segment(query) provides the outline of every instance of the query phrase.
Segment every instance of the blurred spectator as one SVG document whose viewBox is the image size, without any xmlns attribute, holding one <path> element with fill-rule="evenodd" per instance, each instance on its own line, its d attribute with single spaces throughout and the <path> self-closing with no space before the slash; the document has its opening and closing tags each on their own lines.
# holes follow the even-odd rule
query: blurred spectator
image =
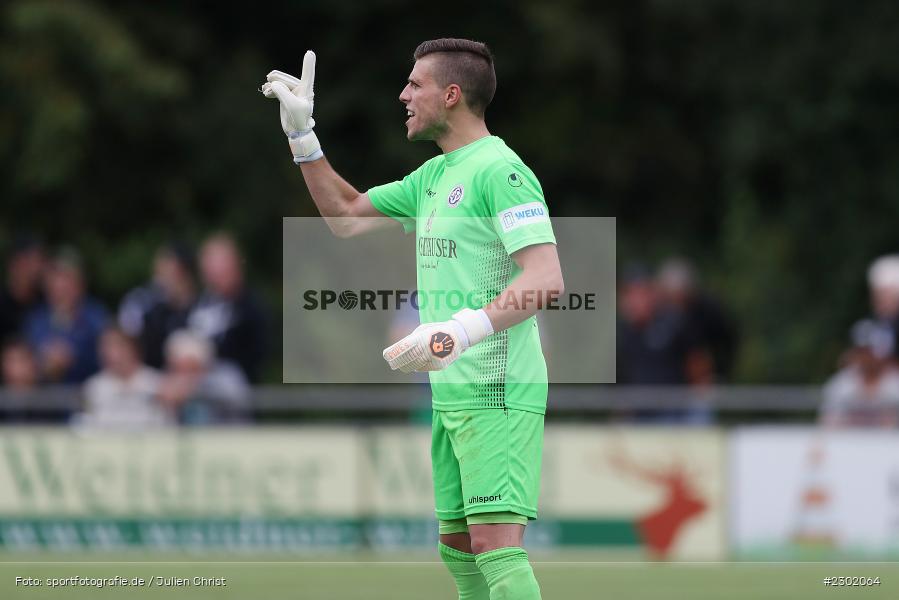
<svg viewBox="0 0 899 600">
<path fill-rule="evenodd" d="M 51 382 L 80 383 L 98 370 L 97 341 L 105 323 L 106 313 L 100 304 L 85 296 L 85 285 L 80 257 L 72 250 L 63 250 L 52 261 L 45 276 L 46 303 L 32 311 L 27 317 L 24 332 L 29 343 L 37 352 L 43 379 Z"/>
<path fill-rule="evenodd" d="M 681 315 L 667 307 L 663 304 L 656 285 L 648 271 L 640 265 L 632 265 L 625 269 L 619 291 L 619 305 L 620 315 L 617 338 L 617 382 L 624 384 L 686 384 L 686 364 L 690 346 Z"/>
<path fill-rule="evenodd" d="M 245 419 L 248 411 L 249 386 L 241 370 L 229 362 L 215 360 L 214 347 L 208 339 L 190 330 L 181 330 L 172 334 L 166 344 L 167 368 L 162 380 L 159 391 L 160 400 L 176 417 L 178 422 L 189 425 L 201 425 L 240 421 Z"/>
<path fill-rule="evenodd" d="M 266 350 L 267 319 L 256 297 L 246 286 L 240 253 L 234 240 L 226 234 L 218 234 L 209 238 L 203 245 L 200 252 L 200 268 L 205 289 L 188 318 L 189 328 L 201 334 L 213 342 L 218 358 L 236 363 L 250 381 L 258 381 Z"/>
<path fill-rule="evenodd" d="M 153 264 L 153 278 L 147 283 L 127 291 L 119 305 L 117 317 L 118 324 L 126 335 L 137 339 L 143 331 L 145 315 L 162 299 L 162 290 L 158 283 L 158 279 L 160 263 L 158 252 Z"/>
<path fill-rule="evenodd" d="M 27 314 L 43 302 L 43 296 L 41 287 L 45 260 L 43 249 L 40 243 L 34 238 L 23 236 L 14 241 L 10 250 L 6 265 L 6 279 L 0 294 L 0 340 L 5 340 L 14 335 L 20 334 Z"/>
<path fill-rule="evenodd" d="M 1 362 L 3 388 L 0 392 L 2 396 L 0 400 L 0 422 L 20 422 L 29 421 L 35 412 L 32 408 L 33 401 L 39 382 L 39 371 L 37 361 L 29 346 L 23 339 L 14 337 L 7 340 L 3 345 Z"/>
<path fill-rule="evenodd" d="M 820 418 L 822 423 L 829 426 L 882 427 L 899 427 L 899 371 L 893 358 L 894 348 L 893 332 L 881 322 L 866 319 L 855 324 L 851 331 L 852 344 L 846 366 L 834 375 L 826 384 Z"/>
<path fill-rule="evenodd" d="M 34 389 L 39 384 L 39 371 L 36 359 L 30 348 L 24 340 L 19 338 L 10 338 L 4 343 L 2 351 L 2 379 L 3 386 L 10 390 L 25 391 Z"/>
<path fill-rule="evenodd" d="M 141 350 L 145 363 L 155 368 L 162 368 L 164 364 L 164 347 L 166 339 L 175 331 L 186 327 L 188 316 L 197 298 L 193 255 L 188 247 L 179 243 L 173 243 L 159 249 L 154 259 L 152 282 L 129 292 L 122 303 L 119 312 L 119 322 L 125 332 L 139 340 Z"/>
<path fill-rule="evenodd" d="M 99 349 L 102 370 L 87 380 L 84 386 L 86 411 L 81 420 L 82 424 L 105 427 L 137 427 L 162 426 L 172 421 L 156 397 L 160 381 L 160 373 L 142 363 L 136 341 L 128 336 L 120 328 L 110 327 L 105 330 L 100 338 Z"/>
<path fill-rule="evenodd" d="M 868 279 L 872 312 L 874 320 L 883 327 L 891 330 L 893 339 L 893 353 L 896 354 L 897 348 L 896 340 L 899 333 L 899 254 L 881 256 L 870 265 L 868 272 Z"/>
<path fill-rule="evenodd" d="M 685 315 L 675 307 L 665 303 L 657 282 L 642 265 L 632 265 L 625 269 L 619 288 L 619 317 L 617 340 L 617 383 L 634 385 L 676 385 L 693 384 L 694 389 L 679 399 L 679 405 L 656 409 L 631 410 L 619 415 L 626 420 L 653 423 L 696 425 L 712 423 L 713 414 L 704 379 L 695 379 L 697 350 L 692 346 L 693 340 L 687 331 Z"/>
<path fill-rule="evenodd" d="M 657 276 L 658 288 L 663 301 L 680 316 L 690 350 L 685 367 L 688 382 L 695 385 L 709 384 L 727 380 L 733 365 L 737 343 L 736 328 L 717 300 L 699 288 L 695 270 L 689 262 L 681 258 L 672 258 L 663 263 Z"/>
</svg>

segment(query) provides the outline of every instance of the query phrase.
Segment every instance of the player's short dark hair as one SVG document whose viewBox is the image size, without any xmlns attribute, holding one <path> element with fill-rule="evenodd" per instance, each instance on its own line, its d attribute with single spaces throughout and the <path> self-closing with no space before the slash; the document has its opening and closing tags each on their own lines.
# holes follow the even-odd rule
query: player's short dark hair
<svg viewBox="0 0 899 600">
<path fill-rule="evenodd" d="M 476 115 L 483 117 L 487 107 L 493 99 L 496 88 L 496 79 L 493 56 L 489 48 L 483 43 L 464 39 L 450 38 L 442 38 L 422 42 L 413 53 L 414 60 L 418 60 L 425 56 L 433 54 L 439 55 L 439 66 L 435 75 L 439 85 L 446 86 L 455 83 L 461 88 L 468 107 Z"/>
</svg>

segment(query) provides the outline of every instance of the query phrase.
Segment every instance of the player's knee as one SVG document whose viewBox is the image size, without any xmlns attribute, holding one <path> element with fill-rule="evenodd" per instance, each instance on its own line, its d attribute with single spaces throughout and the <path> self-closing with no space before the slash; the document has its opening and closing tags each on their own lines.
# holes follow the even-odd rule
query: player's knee
<svg viewBox="0 0 899 600">
<path fill-rule="evenodd" d="M 440 534 L 439 537 L 441 543 L 454 549 L 465 553 L 474 554 L 474 553 L 470 537 L 468 533 L 455 533 L 451 534 Z"/>
<path fill-rule="evenodd" d="M 470 537 L 471 549 L 471 553 L 476 555 L 491 551 L 509 545 L 488 535 L 482 534 L 477 534 L 473 532 Z"/>
</svg>

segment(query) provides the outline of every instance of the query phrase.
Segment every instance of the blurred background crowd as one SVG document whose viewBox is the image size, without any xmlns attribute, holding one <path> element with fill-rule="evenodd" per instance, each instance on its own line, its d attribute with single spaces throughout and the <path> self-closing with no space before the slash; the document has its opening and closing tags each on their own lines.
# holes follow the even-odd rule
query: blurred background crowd
<svg viewBox="0 0 899 600">
<path fill-rule="evenodd" d="M 683 258 L 672 258 L 663 262 L 654 273 L 641 264 L 625 265 L 619 283 L 619 324 L 617 338 L 617 383 L 639 385 L 686 385 L 700 393 L 714 385 L 732 383 L 733 368 L 739 349 L 739 325 L 729 308 L 701 285 L 694 267 Z M 899 366 L 897 362 L 897 334 L 899 330 L 899 253 L 877 258 L 866 271 L 871 309 L 852 324 L 832 375 L 825 383 L 820 411 L 820 421 L 828 426 L 875 427 L 896 428 L 899 424 Z M 645 416 L 655 421 L 709 423 L 712 418 L 711 406 L 700 403 L 693 407 L 671 411 L 651 411 Z"/>
<path fill-rule="evenodd" d="M 0 305 L 0 336 L 3 340 L 1 374 L 6 397 L 0 412 L 6 422 L 47 421 L 47 415 L 31 409 L 28 399 L 48 385 L 81 385 L 84 411 L 50 417 L 84 424 L 133 426 L 242 422 L 250 417 L 251 385 L 262 383 L 264 366 L 277 354 L 271 343 L 271 323 L 276 320 L 246 280 L 242 252 L 231 235 L 219 231 L 203 239 L 196 251 L 188 242 L 176 241 L 160 245 L 153 256 L 148 281 L 127 291 L 114 307 L 105 305 L 89 294 L 89 280 L 80 253 L 70 245 L 49 250 L 36 235 L 18 235 L 8 249 Z M 617 384 L 641 386 L 685 386 L 698 392 L 734 382 L 733 371 L 740 349 L 740 323 L 731 309 L 703 285 L 694 265 L 683 257 L 670 257 L 654 268 L 635 261 L 621 265 L 618 285 Z M 831 426 L 899 426 L 899 342 L 899 253 L 876 258 L 867 271 L 871 310 L 851 324 L 847 340 L 822 393 L 821 422 Z M 712 406 L 700 404 L 689 409 L 630 411 L 617 415 L 624 419 L 705 424 L 713 422 Z M 415 313 L 400 313 L 392 337 L 414 327 Z"/>
<path fill-rule="evenodd" d="M 117 306 L 107 307 L 89 294 L 89 280 L 79 253 L 69 246 L 48 252 L 38 238 L 22 235 L 14 241 L 6 260 L 6 278 L 0 301 L 2 320 L 2 376 L 9 398 L 3 412 L 8 421 L 42 421 L 47 417 L 31 408 L 29 399 L 44 385 L 80 385 L 83 390 L 84 412 L 71 416 L 78 422 L 112 426 L 223 423 L 244 420 L 248 413 L 249 385 L 259 382 L 261 370 L 270 348 L 269 333 L 271 317 L 245 281 L 242 255 L 232 236 L 219 232 L 207 238 L 196 252 L 182 241 L 161 245 L 153 257 L 150 280 L 124 294 Z"/>
</svg>

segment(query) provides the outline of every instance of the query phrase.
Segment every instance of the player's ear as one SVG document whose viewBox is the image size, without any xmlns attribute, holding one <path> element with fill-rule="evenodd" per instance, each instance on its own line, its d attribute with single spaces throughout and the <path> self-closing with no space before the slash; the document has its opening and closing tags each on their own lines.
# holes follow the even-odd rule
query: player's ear
<svg viewBox="0 0 899 600">
<path fill-rule="evenodd" d="M 456 84 L 450 84 L 445 90 L 445 104 L 446 108 L 450 108 L 462 102 L 462 92 L 460 87 Z"/>
</svg>

